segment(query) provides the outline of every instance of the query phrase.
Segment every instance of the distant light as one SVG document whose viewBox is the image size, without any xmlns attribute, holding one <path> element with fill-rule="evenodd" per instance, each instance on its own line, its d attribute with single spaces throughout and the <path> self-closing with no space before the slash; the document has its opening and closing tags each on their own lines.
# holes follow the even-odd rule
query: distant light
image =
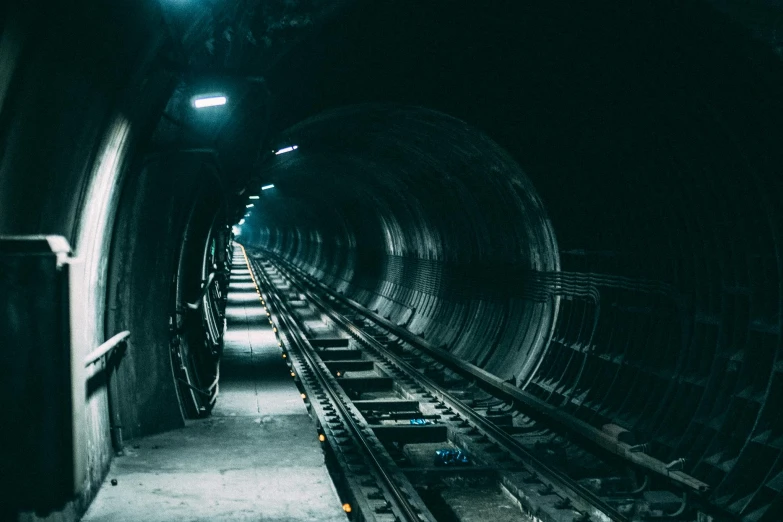
<svg viewBox="0 0 783 522">
<path fill-rule="evenodd" d="M 210 96 L 208 97 L 203 97 L 194 99 L 194 106 L 197 108 L 203 108 L 208 107 L 225 105 L 227 102 L 227 98 L 224 96 Z"/>
<path fill-rule="evenodd" d="M 254 204 L 250 204 L 246 205 L 246 208 L 250 208 L 254 207 Z"/>
<path fill-rule="evenodd" d="M 232 229 L 234 236 L 239 236 L 241 233 L 241 228 L 240 230 L 237 226 L 233 226 Z"/>
<path fill-rule="evenodd" d="M 269 184 L 267 185 L 263 186 L 262 185 L 261 190 L 266 190 L 274 188 L 276 186 L 273 184 Z"/>
<path fill-rule="evenodd" d="M 245 219 L 244 218 L 240 220 L 238 224 L 239 225 L 241 226 L 242 225 L 245 223 Z"/>
<path fill-rule="evenodd" d="M 253 196 L 249 196 L 249 199 L 254 200 L 260 199 L 259 198 L 258 194 Z"/>
<path fill-rule="evenodd" d="M 286 147 L 275 152 L 275 155 L 278 155 L 293 151 L 294 150 L 298 149 L 298 145 L 294 145 L 292 146 Z"/>
</svg>

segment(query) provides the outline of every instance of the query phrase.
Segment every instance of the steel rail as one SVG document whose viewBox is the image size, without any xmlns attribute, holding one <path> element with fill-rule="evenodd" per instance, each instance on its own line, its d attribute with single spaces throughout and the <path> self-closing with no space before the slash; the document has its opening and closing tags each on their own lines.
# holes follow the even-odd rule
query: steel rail
<svg viewBox="0 0 783 522">
<path fill-rule="evenodd" d="M 341 393 L 337 391 L 332 383 L 323 376 L 324 371 L 318 361 L 312 353 L 314 351 L 303 331 L 293 318 L 293 314 L 288 308 L 276 287 L 272 284 L 264 270 L 255 267 L 255 271 L 261 275 L 267 288 L 271 291 L 285 313 L 277 314 L 278 319 L 292 335 L 293 340 L 300 352 L 304 356 L 321 386 L 338 409 L 345 422 L 358 442 L 383 482 L 383 486 L 387 490 L 399 513 L 412 522 L 420 522 L 422 518 L 407 499 L 405 494 L 387 472 L 384 465 L 378 460 L 361 429 L 344 403 Z M 269 307 L 270 303 L 269 299 L 265 299 Z"/>
<path fill-rule="evenodd" d="M 90 365 L 95 363 L 102 357 L 110 352 L 128 339 L 131 334 L 130 331 L 126 330 L 115 335 L 97 347 L 95 350 L 91 352 L 85 357 L 84 362 L 85 367 L 89 367 Z"/>
<path fill-rule="evenodd" d="M 359 303 L 337 293 L 319 281 L 313 279 L 302 271 L 271 253 L 266 253 L 299 274 L 307 282 L 339 300 L 390 332 L 421 350 L 461 375 L 476 380 L 515 402 L 525 406 L 540 416 L 559 425 L 570 432 L 597 446 L 602 450 L 635 466 L 654 473 L 689 491 L 697 494 L 704 494 L 710 490 L 710 486 L 694 477 L 683 472 L 669 469 L 667 463 L 647 454 L 633 451 L 631 445 L 620 442 L 608 434 L 582 420 L 574 418 L 567 413 L 488 372 L 470 363 L 463 361 L 441 348 L 437 347 L 411 332 L 367 309 Z"/>
<path fill-rule="evenodd" d="M 561 489 L 569 492 L 570 500 L 578 502 L 582 498 L 585 502 L 580 506 L 574 506 L 575 510 L 585 512 L 592 516 L 604 516 L 615 522 L 631 522 L 628 518 L 596 494 L 580 485 L 562 472 L 548 465 L 536 457 L 517 440 L 493 423 L 485 418 L 441 386 L 425 376 L 411 364 L 403 360 L 372 337 L 336 311 L 319 296 L 290 277 L 289 280 L 299 288 L 312 302 L 341 327 L 347 330 L 357 338 L 402 370 L 412 379 L 468 419 L 508 451 L 518 457 L 535 471 Z"/>
</svg>

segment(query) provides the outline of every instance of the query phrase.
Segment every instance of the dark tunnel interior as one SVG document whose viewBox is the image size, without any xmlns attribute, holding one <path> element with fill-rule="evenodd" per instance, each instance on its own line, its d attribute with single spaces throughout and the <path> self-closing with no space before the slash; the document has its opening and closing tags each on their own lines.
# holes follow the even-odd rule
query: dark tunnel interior
<svg viewBox="0 0 783 522">
<path fill-rule="evenodd" d="M 22 457 L 7 460 L 22 477 L 13 493 L 25 511 L 43 508 L 77 520 L 95 495 L 118 443 L 209 415 L 215 397 L 199 392 L 217 381 L 223 329 L 212 310 L 194 307 L 210 274 L 226 279 L 226 247 L 232 239 L 289 264 L 452 354 L 526 391 L 570 418 L 597 427 L 616 424 L 647 443 L 647 453 L 665 463 L 684 458 L 684 471 L 709 485 L 708 502 L 727 519 L 772 522 L 783 518 L 783 259 L 783 74 L 780 6 L 766 1 L 535 2 L 253 0 L 122 2 L 11 2 L 0 5 L 0 236 L 62 235 L 72 248 L 70 322 L 80 324 L 68 348 L 81 358 L 116 332 L 132 331 L 131 346 L 109 387 L 98 381 L 73 414 L 85 428 L 70 441 L 82 456 L 67 502 L 53 476 L 51 499 L 28 499 Z M 0 322 L 4 409 L 10 419 L 26 419 L 31 408 L 46 411 L 58 393 L 38 356 L 16 349 L 16 340 L 43 335 L 40 319 L 12 303 L 33 290 L 32 275 L 3 265 Z M 54 420 L 35 418 L 10 434 L 20 453 L 39 454 L 39 467 L 54 466 L 59 449 L 36 450 Z M 193 98 L 204 93 L 224 95 L 228 103 L 209 111 L 194 110 Z M 55 309 L 47 325 L 63 319 Z"/>
</svg>

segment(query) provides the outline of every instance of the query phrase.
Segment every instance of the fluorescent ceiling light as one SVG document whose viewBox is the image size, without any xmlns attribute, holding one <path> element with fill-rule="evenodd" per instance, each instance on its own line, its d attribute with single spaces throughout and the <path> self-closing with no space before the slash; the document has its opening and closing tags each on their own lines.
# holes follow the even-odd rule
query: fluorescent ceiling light
<svg viewBox="0 0 783 522">
<path fill-rule="evenodd" d="M 194 101 L 194 105 L 196 108 L 200 108 L 216 106 L 225 105 L 227 102 L 227 98 L 224 96 L 211 96 L 207 97 L 196 98 Z"/>
<path fill-rule="evenodd" d="M 242 225 L 245 223 L 245 219 L 244 218 L 240 220 L 238 224 L 241 226 Z"/>
<path fill-rule="evenodd" d="M 250 204 L 246 205 L 246 208 L 250 208 L 254 207 L 254 204 Z"/>
<path fill-rule="evenodd" d="M 274 188 L 276 186 L 273 184 L 269 184 L 267 185 L 263 186 L 262 185 L 261 190 L 266 190 Z"/>
<path fill-rule="evenodd" d="M 278 150 L 274 155 L 278 155 L 293 151 L 294 150 L 298 149 L 298 145 L 294 145 Z"/>
<path fill-rule="evenodd" d="M 255 196 L 249 196 L 249 199 L 255 200 L 259 199 L 259 196 L 257 195 L 253 195 Z"/>
</svg>

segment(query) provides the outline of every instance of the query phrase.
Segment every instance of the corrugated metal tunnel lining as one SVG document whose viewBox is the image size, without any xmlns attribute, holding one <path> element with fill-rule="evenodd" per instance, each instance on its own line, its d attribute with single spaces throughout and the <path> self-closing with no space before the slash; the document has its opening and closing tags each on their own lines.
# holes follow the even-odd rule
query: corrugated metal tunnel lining
<svg viewBox="0 0 783 522">
<path fill-rule="evenodd" d="M 412 331 L 449 345 L 455 354 L 487 367 L 505 378 L 525 379 L 548 341 L 557 302 L 525 299 L 526 279 L 558 270 L 559 262 L 556 241 L 546 213 L 532 185 L 512 158 L 485 136 L 460 121 L 423 109 L 362 106 L 333 112 L 290 130 L 300 147 L 295 155 L 281 156 L 274 171 L 275 190 L 264 191 L 257 210 L 247 221 L 250 234 L 260 231 L 257 241 L 308 267 L 325 280 L 350 293 Z M 508 346 L 515 346 L 524 353 L 507 351 Z"/>
<path fill-rule="evenodd" d="M 768 223 L 775 210 L 760 189 L 764 180 L 735 178 L 700 169 L 638 173 L 624 186 L 596 188 L 597 178 L 563 180 L 557 192 L 540 195 L 516 163 L 487 137 L 456 120 L 428 110 L 394 107 L 358 106 L 330 112 L 289 129 L 285 138 L 300 146 L 296 153 L 276 158 L 265 178 L 275 183 L 275 190 L 265 190 L 240 239 L 280 254 L 327 284 L 434 343 L 594 425 L 616 424 L 628 430 L 649 454 L 665 462 L 685 459 L 685 470 L 711 485 L 713 501 L 732 512 L 766 513 L 782 466 L 778 441 L 783 437 L 777 406 L 780 392 L 777 263 L 773 232 Z M 575 196 L 597 219 L 589 223 L 575 223 L 568 207 Z M 559 251 L 555 239 L 559 226 L 568 228 Z M 588 231 L 591 243 L 573 233 L 575 228 Z M 607 209 L 620 206 L 620 215 Z"/>
</svg>

